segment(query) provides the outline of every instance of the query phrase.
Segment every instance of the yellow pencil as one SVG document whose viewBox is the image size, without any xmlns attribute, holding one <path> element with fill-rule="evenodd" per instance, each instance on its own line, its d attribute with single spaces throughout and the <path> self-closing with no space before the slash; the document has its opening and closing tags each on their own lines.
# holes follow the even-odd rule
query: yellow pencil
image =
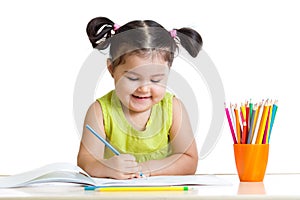
<svg viewBox="0 0 300 200">
<path fill-rule="evenodd" d="M 263 111 L 262 117 L 260 121 L 260 124 L 256 139 L 256 144 L 262 144 L 262 143 L 264 132 L 266 126 L 266 122 L 270 106 L 268 102 L 268 100 L 267 100 L 264 106 Z"/>
<path fill-rule="evenodd" d="M 160 187 L 154 186 L 145 186 L 129 187 L 126 186 L 122 187 L 109 187 L 97 188 L 96 191 L 105 192 L 131 192 L 154 191 L 188 191 L 189 189 L 189 187 L 185 186 L 158 186 Z"/>
<path fill-rule="evenodd" d="M 240 110 L 241 110 L 243 115 L 243 119 L 247 120 L 246 119 L 246 108 L 245 104 L 241 103 Z"/>
</svg>

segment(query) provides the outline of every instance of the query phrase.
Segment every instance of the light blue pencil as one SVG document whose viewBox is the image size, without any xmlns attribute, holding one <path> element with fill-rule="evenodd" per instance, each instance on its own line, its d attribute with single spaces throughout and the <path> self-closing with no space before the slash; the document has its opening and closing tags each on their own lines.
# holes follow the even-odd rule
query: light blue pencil
<svg viewBox="0 0 300 200">
<path fill-rule="evenodd" d="M 94 130 L 88 125 L 86 125 L 86 128 L 92 132 L 90 133 L 92 133 L 99 139 L 112 151 L 113 151 L 114 154 L 119 155 L 121 154 L 110 144 L 102 137 Z"/>
<path fill-rule="evenodd" d="M 273 105 L 273 108 L 271 121 L 270 128 L 268 136 L 268 140 L 267 143 L 269 143 L 270 139 L 270 137 L 271 133 L 275 118 L 278 106 L 277 105 L 278 102 L 277 99 Z"/>
<path fill-rule="evenodd" d="M 119 156 L 120 155 L 119 151 L 118 151 L 110 144 L 102 137 L 94 130 L 93 130 L 87 123 L 86 128 L 92 133 L 99 139 L 114 153 Z M 144 177 L 144 175 L 140 170 L 140 177 Z"/>
</svg>

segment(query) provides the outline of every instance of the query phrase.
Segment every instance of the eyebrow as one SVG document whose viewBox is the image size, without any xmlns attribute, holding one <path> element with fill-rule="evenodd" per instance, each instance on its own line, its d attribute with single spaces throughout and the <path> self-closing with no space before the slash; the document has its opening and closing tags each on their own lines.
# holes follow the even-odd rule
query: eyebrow
<svg viewBox="0 0 300 200">
<path fill-rule="evenodd" d="M 129 71 L 128 72 L 127 70 L 123 72 L 126 73 L 132 74 L 137 76 L 141 76 L 141 74 L 135 72 Z M 156 74 L 150 76 L 152 77 L 165 76 L 165 73 L 160 73 L 162 74 Z"/>
</svg>

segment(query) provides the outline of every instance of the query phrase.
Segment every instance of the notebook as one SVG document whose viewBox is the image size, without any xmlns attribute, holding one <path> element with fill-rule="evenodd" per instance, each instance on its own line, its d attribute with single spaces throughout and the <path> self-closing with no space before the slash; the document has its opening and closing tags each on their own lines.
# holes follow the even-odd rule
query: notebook
<svg viewBox="0 0 300 200">
<path fill-rule="evenodd" d="M 69 163 L 52 163 L 36 169 L 22 173 L 10 176 L 0 177 L 0 188 L 22 187 L 29 186 L 37 186 L 42 183 L 68 183 L 84 185 L 99 186 L 169 186 L 192 185 L 226 185 L 230 184 L 230 183 L 214 175 L 196 175 L 174 176 L 155 176 L 144 178 L 140 178 L 125 180 L 119 180 L 107 178 L 94 178 L 88 175 L 84 170 L 77 166 L 73 164 Z"/>
</svg>

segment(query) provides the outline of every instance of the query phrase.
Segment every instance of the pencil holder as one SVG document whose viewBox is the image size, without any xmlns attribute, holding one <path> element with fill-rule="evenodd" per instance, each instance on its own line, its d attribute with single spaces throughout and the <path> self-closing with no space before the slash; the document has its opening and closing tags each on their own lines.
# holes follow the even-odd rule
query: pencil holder
<svg viewBox="0 0 300 200">
<path fill-rule="evenodd" d="M 234 153 L 236 166 L 239 178 L 241 182 L 262 182 L 264 178 L 267 165 L 268 161 L 269 149 L 269 144 L 234 144 Z"/>
</svg>

